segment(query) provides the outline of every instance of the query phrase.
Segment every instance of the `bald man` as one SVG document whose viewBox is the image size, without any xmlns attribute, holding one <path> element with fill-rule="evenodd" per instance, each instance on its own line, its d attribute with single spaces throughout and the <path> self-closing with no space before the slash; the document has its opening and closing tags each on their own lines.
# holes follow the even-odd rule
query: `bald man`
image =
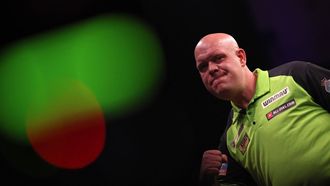
<svg viewBox="0 0 330 186">
<path fill-rule="evenodd" d="M 330 71 L 314 64 L 308 62 L 298 61 L 289 62 L 273 69 L 266 71 L 259 69 L 252 71 L 248 68 L 245 50 L 241 49 L 233 37 L 225 33 L 215 33 L 204 36 L 196 45 L 195 52 L 196 67 L 207 90 L 216 97 L 222 100 L 230 101 L 232 106 L 224 133 L 221 138 L 219 148 L 205 151 L 202 159 L 200 175 L 201 183 L 206 184 L 234 183 L 244 185 L 270 185 L 274 186 L 311 185 L 329 185 L 330 179 Z"/>
</svg>

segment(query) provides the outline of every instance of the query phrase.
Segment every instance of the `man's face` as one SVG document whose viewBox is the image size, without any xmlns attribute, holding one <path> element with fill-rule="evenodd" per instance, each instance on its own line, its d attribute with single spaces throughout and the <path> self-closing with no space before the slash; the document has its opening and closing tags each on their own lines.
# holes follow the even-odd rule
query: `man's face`
<svg viewBox="0 0 330 186">
<path fill-rule="evenodd" d="M 199 72 L 201 76 L 203 82 L 208 91 L 218 98 L 225 100 L 229 100 L 243 87 L 242 82 L 242 74 L 243 68 L 241 62 L 241 58 L 237 54 L 241 49 L 229 46 L 213 45 L 205 45 L 201 45 L 196 47 L 195 54 L 196 65 Z"/>
</svg>

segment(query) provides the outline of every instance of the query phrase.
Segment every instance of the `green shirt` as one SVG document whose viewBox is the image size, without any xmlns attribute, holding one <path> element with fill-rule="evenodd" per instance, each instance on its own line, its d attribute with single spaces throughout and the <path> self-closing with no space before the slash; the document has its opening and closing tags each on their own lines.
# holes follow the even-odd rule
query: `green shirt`
<svg viewBox="0 0 330 186">
<path fill-rule="evenodd" d="M 256 92 L 245 111 L 237 107 L 232 103 L 233 111 L 231 121 L 226 133 L 226 144 L 231 157 L 241 164 L 252 176 L 259 185 L 289 186 L 300 185 L 325 185 L 330 182 L 330 117 L 329 110 L 330 98 L 330 93 L 326 91 L 326 87 L 325 83 L 330 79 L 330 71 L 305 62 L 293 62 L 269 71 L 255 70 L 257 77 Z"/>
</svg>

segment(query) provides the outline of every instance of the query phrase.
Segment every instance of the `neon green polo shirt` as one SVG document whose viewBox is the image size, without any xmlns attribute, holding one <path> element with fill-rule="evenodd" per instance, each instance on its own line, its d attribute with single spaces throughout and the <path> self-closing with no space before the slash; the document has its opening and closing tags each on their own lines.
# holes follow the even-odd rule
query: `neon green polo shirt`
<svg viewBox="0 0 330 186">
<path fill-rule="evenodd" d="M 330 115 L 328 111 L 318 103 L 329 99 L 330 93 L 325 91 L 324 84 L 322 87 L 322 73 L 314 83 L 307 82 L 312 78 L 306 76 L 313 76 L 313 71 L 309 72 L 310 64 L 302 64 L 296 62 L 287 66 L 278 68 L 273 71 L 271 76 L 268 71 L 256 69 L 257 78 L 256 91 L 254 96 L 250 102 L 247 109 L 243 111 L 232 103 L 233 113 L 231 124 L 227 131 L 227 137 L 226 142 L 230 155 L 248 171 L 259 185 L 287 186 L 302 185 L 325 185 L 330 182 Z M 327 70 L 323 75 L 326 80 L 330 79 L 330 75 Z M 317 94 L 322 96 L 315 98 Z M 314 88 L 319 89 L 311 91 Z M 330 103 L 322 103 L 325 105 Z"/>
</svg>

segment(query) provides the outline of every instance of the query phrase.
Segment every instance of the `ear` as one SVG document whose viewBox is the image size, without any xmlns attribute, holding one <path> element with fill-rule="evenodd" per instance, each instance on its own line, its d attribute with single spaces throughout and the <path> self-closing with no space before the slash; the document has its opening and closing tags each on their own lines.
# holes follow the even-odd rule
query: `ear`
<svg viewBox="0 0 330 186">
<path fill-rule="evenodd" d="M 242 67 L 246 65 L 246 54 L 244 50 L 245 49 L 239 48 L 236 52 L 237 57 L 239 57 L 240 61 Z"/>
</svg>

